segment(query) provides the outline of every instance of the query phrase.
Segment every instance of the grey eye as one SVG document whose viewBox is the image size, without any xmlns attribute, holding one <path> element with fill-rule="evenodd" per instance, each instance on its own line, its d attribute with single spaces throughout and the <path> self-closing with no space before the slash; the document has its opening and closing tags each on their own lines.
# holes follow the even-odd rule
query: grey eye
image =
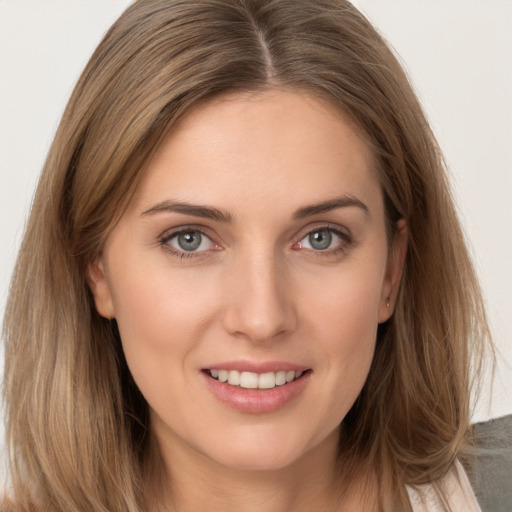
<svg viewBox="0 0 512 512">
<path fill-rule="evenodd" d="M 201 245 L 202 241 L 202 234 L 197 231 L 191 231 L 189 232 L 184 232 L 177 235 L 175 239 L 177 244 L 181 250 L 186 251 L 194 251 L 198 249 Z"/>
<path fill-rule="evenodd" d="M 326 229 L 323 229 L 312 232 L 308 235 L 308 239 L 310 247 L 316 250 L 323 250 L 328 249 L 331 245 L 333 237 L 331 230 Z"/>
<path fill-rule="evenodd" d="M 190 256 L 205 252 L 207 251 L 218 250 L 219 248 L 210 238 L 199 230 L 193 229 L 184 229 L 168 236 L 161 241 L 161 243 L 169 248 L 171 252 L 182 257 L 186 255 Z"/>
</svg>

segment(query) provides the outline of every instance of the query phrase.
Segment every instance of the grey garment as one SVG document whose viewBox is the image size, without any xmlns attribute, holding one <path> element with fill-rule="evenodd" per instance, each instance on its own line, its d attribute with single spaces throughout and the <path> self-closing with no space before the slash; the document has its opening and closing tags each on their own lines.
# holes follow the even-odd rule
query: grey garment
<svg viewBox="0 0 512 512">
<path fill-rule="evenodd" d="M 475 457 L 465 467 L 470 481 L 480 506 L 483 512 L 512 512 L 512 414 L 485 422 L 474 424 L 473 431 L 475 442 Z"/>
</svg>

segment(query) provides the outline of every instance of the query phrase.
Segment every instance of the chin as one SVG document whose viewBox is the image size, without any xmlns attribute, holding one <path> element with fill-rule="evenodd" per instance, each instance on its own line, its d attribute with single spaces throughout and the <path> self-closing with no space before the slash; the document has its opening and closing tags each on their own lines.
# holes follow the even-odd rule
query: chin
<svg viewBox="0 0 512 512">
<path fill-rule="evenodd" d="M 231 435 L 229 440 L 221 438 L 205 453 L 214 461 L 224 467 L 242 471 L 277 471 L 291 466 L 302 461 L 306 461 L 317 452 L 316 448 L 323 446 L 329 450 L 336 450 L 338 436 L 336 431 L 326 436 L 308 436 L 298 430 L 293 432 L 281 426 L 277 431 L 262 429 L 254 429 L 239 436 Z"/>
<path fill-rule="evenodd" d="M 227 468 L 238 471 L 257 472 L 279 471 L 292 465 L 301 458 L 303 454 L 293 453 L 284 453 L 280 450 L 274 450 L 273 452 L 263 451 L 257 447 L 252 447 L 252 449 L 241 452 L 224 454 L 220 456 L 215 457 L 215 462 Z"/>
</svg>

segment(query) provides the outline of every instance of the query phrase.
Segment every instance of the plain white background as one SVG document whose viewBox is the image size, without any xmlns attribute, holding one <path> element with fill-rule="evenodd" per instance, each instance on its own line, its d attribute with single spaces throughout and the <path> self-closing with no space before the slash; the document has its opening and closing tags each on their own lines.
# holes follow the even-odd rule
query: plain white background
<svg viewBox="0 0 512 512">
<path fill-rule="evenodd" d="M 473 419 L 480 420 L 512 413 L 512 342 L 512 29 L 512 1 L 501 0 L 354 0 L 355 4 L 372 20 L 400 55 L 422 101 L 448 162 L 459 209 L 486 297 L 492 330 L 500 353 L 492 395 L 487 392 L 477 408 Z M 3 315 L 9 281 L 37 178 L 66 102 L 83 67 L 105 31 L 130 2 L 126 0 L 0 0 L 0 311 Z"/>
</svg>

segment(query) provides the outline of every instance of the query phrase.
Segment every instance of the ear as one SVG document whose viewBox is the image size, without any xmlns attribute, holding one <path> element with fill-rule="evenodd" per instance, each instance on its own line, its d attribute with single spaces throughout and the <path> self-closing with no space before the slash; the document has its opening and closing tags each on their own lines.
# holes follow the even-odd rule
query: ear
<svg viewBox="0 0 512 512">
<path fill-rule="evenodd" d="M 115 314 L 111 291 L 106 275 L 102 258 L 99 257 L 89 264 L 87 272 L 87 281 L 94 297 L 96 309 L 100 315 L 108 319 L 114 318 Z"/>
<path fill-rule="evenodd" d="M 378 322 L 382 323 L 388 320 L 392 315 L 396 302 L 403 268 L 407 251 L 408 230 L 405 219 L 400 219 L 397 223 L 397 229 L 390 249 L 386 268 L 386 272 L 383 284 L 381 298 L 379 308 L 379 315 Z"/>
</svg>

